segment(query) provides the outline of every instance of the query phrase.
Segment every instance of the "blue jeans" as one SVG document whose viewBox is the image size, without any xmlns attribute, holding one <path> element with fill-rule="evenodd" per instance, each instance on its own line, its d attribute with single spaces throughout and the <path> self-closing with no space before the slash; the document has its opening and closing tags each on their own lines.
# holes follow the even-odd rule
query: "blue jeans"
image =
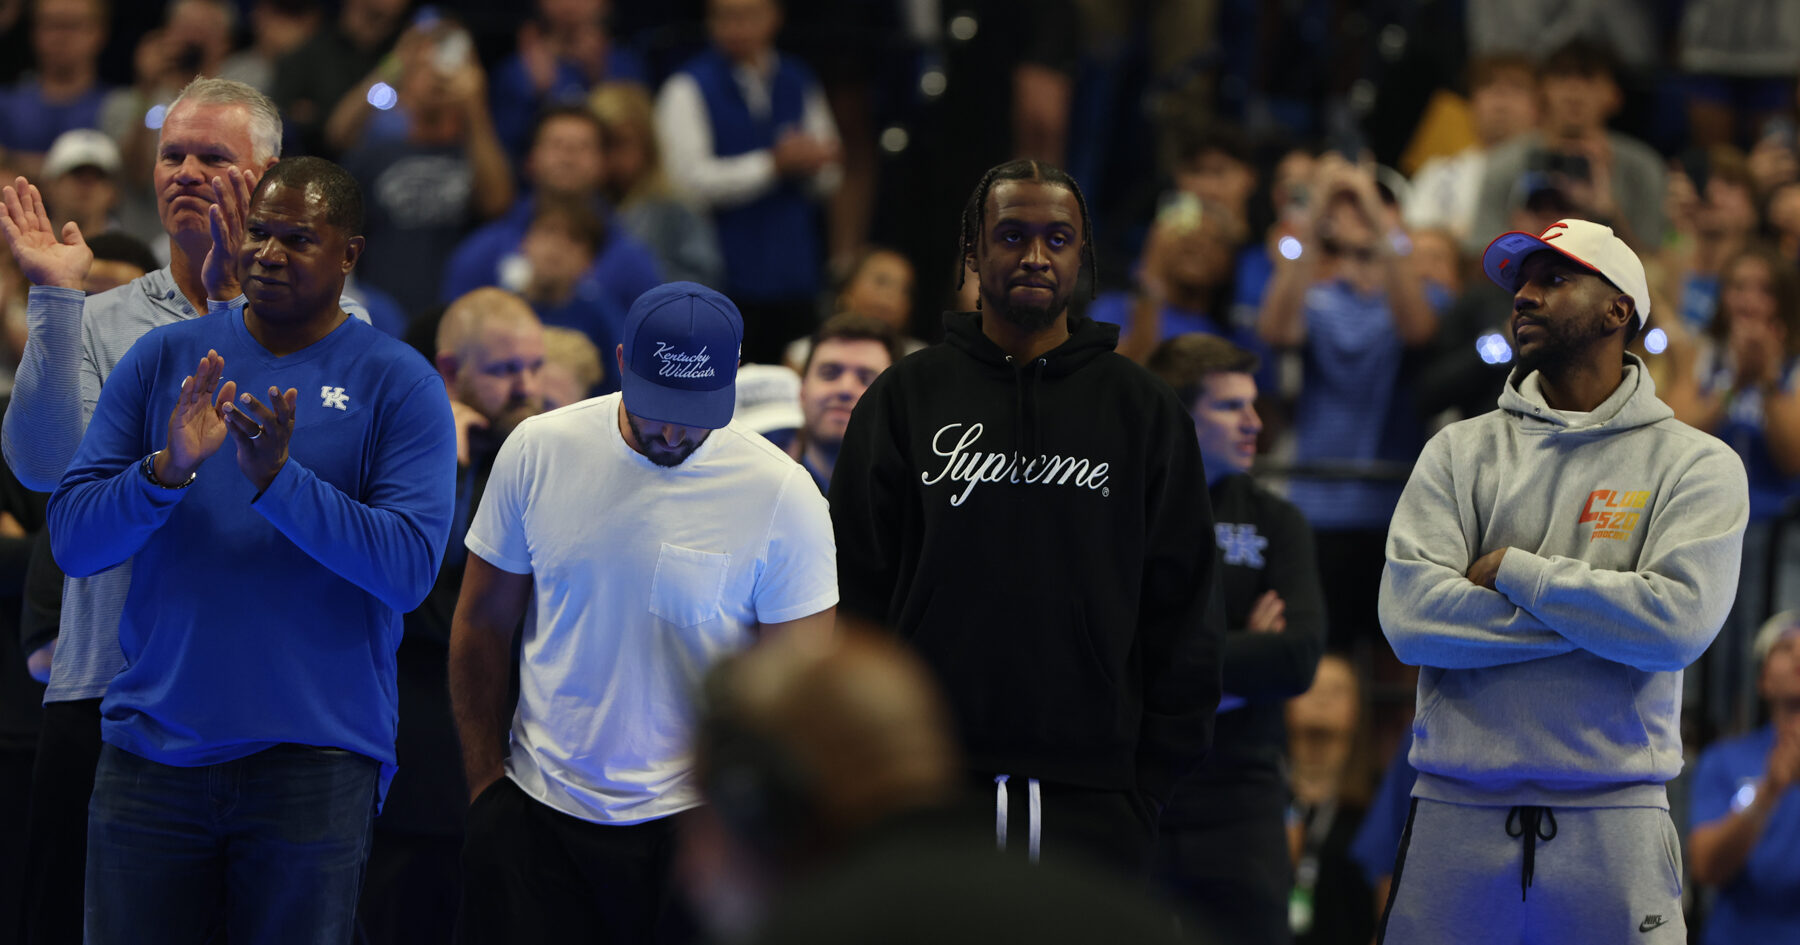
<svg viewBox="0 0 1800 945">
<path fill-rule="evenodd" d="M 369 848 L 379 772 L 377 761 L 345 750 L 283 744 L 235 761 L 197 767 L 170 767 L 106 744 L 102 750 L 89 811 L 85 907 L 86 943 L 201 943 L 221 930 L 228 942 L 343 944 L 352 942 L 355 910 Z"/>
</svg>

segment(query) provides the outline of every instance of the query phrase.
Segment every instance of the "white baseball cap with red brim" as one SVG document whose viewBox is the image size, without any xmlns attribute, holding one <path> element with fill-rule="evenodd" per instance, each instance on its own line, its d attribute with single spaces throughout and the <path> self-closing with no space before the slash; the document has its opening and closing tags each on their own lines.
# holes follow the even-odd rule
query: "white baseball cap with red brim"
<svg viewBox="0 0 1800 945">
<path fill-rule="evenodd" d="M 1612 285 L 1633 299 L 1640 329 L 1650 315 L 1651 301 L 1644 269 L 1639 257 L 1609 227 L 1580 219 L 1564 219 L 1550 225 L 1539 236 L 1519 231 L 1505 233 L 1494 239 L 1485 250 L 1482 259 L 1483 270 L 1493 282 L 1510 292 L 1518 289 L 1520 263 L 1533 253 L 1545 250 L 1553 251 L 1608 280 Z"/>
</svg>

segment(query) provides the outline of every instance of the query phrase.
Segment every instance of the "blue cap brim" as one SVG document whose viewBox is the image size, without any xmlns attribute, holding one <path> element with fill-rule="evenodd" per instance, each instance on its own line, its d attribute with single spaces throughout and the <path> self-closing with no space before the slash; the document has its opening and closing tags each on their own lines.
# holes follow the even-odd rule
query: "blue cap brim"
<svg viewBox="0 0 1800 945">
<path fill-rule="evenodd" d="M 1513 231 L 1502 234 L 1494 239 L 1484 251 L 1482 259 L 1483 271 L 1491 281 L 1510 293 L 1517 290 L 1519 266 L 1526 257 L 1541 250 L 1551 250 L 1566 256 L 1536 235 L 1520 231 Z"/>
<path fill-rule="evenodd" d="M 735 411 L 735 385 L 730 383 L 711 391 L 674 389 L 662 386 L 636 374 L 628 362 L 621 374 L 621 387 L 626 408 L 632 414 L 659 422 L 706 429 L 721 429 L 729 423 Z"/>
</svg>

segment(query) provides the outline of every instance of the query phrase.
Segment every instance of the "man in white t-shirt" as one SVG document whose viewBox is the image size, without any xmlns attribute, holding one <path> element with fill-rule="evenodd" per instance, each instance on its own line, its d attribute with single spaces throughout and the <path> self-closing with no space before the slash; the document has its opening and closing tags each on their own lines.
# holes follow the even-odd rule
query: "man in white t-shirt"
<svg viewBox="0 0 1800 945">
<path fill-rule="evenodd" d="M 680 942 L 692 929 L 670 881 L 678 814 L 701 803 L 691 775 L 692 694 L 711 663 L 772 633 L 829 631 L 837 600 L 835 549 L 826 503 L 805 471 L 765 439 L 731 419 L 743 321 L 731 300 L 699 285 L 673 282 L 644 293 L 631 307 L 617 354 L 623 390 L 528 419 L 505 441 L 466 539 L 470 554 L 451 633 L 451 689 L 472 799 L 463 858 L 465 886 L 457 935 L 462 942 L 541 941 Z M 513 637 L 523 618 L 516 712 L 508 695 Z"/>
</svg>

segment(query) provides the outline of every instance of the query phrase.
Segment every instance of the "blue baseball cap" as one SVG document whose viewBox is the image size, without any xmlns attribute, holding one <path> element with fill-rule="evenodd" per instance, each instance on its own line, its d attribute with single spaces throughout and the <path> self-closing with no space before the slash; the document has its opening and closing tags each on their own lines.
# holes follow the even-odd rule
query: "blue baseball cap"
<svg viewBox="0 0 1800 945">
<path fill-rule="evenodd" d="M 631 413 L 660 422 L 707 429 L 724 428 L 731 420 L 735 405 L 735 381 L 743 334 L 742 318 L 736 306 L 721 293 L 692 282 L 673 282 L 651 289 L 635 300 L 627 314 L 622 338 L 625 370 L 620 378 L 625 405 Z"/>
</svg>

